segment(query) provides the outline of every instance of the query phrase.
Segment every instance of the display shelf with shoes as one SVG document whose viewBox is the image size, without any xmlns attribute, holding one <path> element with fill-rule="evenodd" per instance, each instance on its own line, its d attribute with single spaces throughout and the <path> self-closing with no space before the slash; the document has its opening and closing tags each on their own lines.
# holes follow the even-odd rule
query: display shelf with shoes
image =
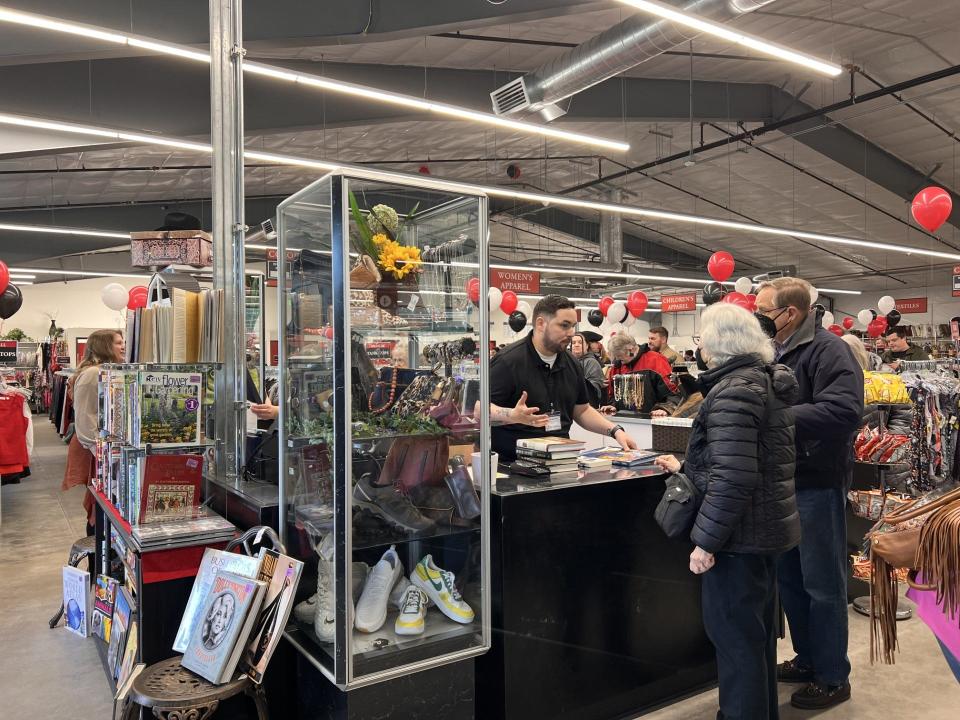
<svg viewBox="0 0 960 720">
<path fill-rule="evenodd" d="M 317 592 L 305 592 L 287 634 L 313 665 L 340 688 L 347 689 L 402 677 L 410 672 L 468 659 L 490 648 L 489 599 L 482 568 L 489 553 L 489 481 L 475 487 L 468 472 L 474 455 L 489 462 L 489 437 L 480 430 L 489 424 L 488 363 L 489 327 L 489 269 L 487 254 L 487 198 L 454 190 L 441 180 L 403 178 L 387 172 L 352 171 L 328 175 L 281 203 L 277 214 L 278 256 L 288 260 L 278 271 L 279 383 L 280 535 L 290 547 L 289 535 L 310 539 L 296 545 L 315 548 L 313 558 L 299 558 L 317 565 Z M 481 547 L 470 570 L 471 600 L 464 600 L 454 580 L 466 568 L 467 548 Z M 354 594 L 357 562 L 370 567 L 358 594 Z"/>
</svg>

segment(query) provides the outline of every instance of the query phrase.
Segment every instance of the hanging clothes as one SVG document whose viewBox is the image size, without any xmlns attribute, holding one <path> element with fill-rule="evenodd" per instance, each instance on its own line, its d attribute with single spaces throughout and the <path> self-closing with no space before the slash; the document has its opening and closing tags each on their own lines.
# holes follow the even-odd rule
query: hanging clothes
<svg viewBox="0 0 960 720">
<path fill-rule="evenodd" d="M 0 428 L 4 428 L 0 435 L 0 474 L 6 475 L 23 473 L 25 469 L 29 467 L 29 449 L 27 442 L 28 428 L 32 429 L 30 422 L 29 411 L 23 395 L 16 392 L 8 391 L 0 395 Z M 32 431 L 30 437 L 30 446 L 32 446 Z"/>
<path fill-rule="evenodd" d="M 957 407 L 960 396 L 960 381 L 949 372 L 939 371 L 935 372 L 904 373 L 902 377 L 910 393 L 913 404 L 913 414 L 911 430 L 910 476 L 908 488 L 912 494 L 919 494 L 956 480 L 960 471 L 957 461 L 958 433 L 960 429 L 960 412 Z"/>
</svg>

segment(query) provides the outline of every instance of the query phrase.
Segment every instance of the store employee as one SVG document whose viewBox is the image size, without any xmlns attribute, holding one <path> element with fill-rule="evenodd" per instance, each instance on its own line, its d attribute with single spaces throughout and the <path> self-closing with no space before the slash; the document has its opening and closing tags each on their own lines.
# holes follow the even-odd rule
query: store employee
<svg viewBox="0 0 960 720">
<path fill-rule="evenodd" d="M 559 295 L 548 295 L 538 302 L 533 311 L 533 330 L 523 339 L 517 341 L 500 351 L 490 362 L 490 385 L 492 446 L 503 461 L 515 460 L 516 439 L 554 435 L 566 437 L 573 422 L 590 431 L 609 435 L 625 449 L 636 449 L 637 445 L 621 426 L 613 424 L 591 406 L 580 363 L 566 350 L 575 331 L 577 317 L 573 302 Z"/>
</svg>

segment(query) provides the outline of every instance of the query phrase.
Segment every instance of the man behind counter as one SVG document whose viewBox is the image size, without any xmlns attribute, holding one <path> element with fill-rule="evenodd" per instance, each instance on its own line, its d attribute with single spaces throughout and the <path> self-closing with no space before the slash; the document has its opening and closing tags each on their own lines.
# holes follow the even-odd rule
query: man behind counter
<svg viewBox="0 0 960 720">
<path fill-rule="evenodd" d="M 589 404 L 589 397 L 580 363 L 566 351 L 575 330 L 577 319 L 574 303 L 560 295 L 548 295 L 539 301 L 533 310 L 533 330 L 524 338 L 504 348 L 490 362 L 491 433 L 493 450 L 506 462 L 516 459 L 516 443 L 517 439 L 553 435 L 567 437 L 573 422 L 590 431 L 609 435 L 625 449 L 636 449 L 637 445 L 621 426 L 613 424 Z"/>
</svg>

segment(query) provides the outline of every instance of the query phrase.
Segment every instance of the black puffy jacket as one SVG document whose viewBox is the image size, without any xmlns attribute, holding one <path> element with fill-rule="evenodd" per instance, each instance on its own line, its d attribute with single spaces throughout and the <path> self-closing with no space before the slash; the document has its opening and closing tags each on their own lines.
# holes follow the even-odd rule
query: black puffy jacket
<svg viewBox="0 0 960 720">
<path fill-rule="evenodd" d="M 795 459 L 794 416 L 790 406 L 796 401 L 798 387 L 792 372 L 782 365 L 765 365 L 759 357 L 750 355 L 736 358 L 699 376 L 705 398 L 694 422 L 683 470 L 705 496 L 691 535 L 692 542 L 707 551 L 769 554 L 782 553 L 796 546 L 800 539 L 800 525 L 794 485 Z M 770 388 L 774 398 L 768 398 Z"/>
</svg>

